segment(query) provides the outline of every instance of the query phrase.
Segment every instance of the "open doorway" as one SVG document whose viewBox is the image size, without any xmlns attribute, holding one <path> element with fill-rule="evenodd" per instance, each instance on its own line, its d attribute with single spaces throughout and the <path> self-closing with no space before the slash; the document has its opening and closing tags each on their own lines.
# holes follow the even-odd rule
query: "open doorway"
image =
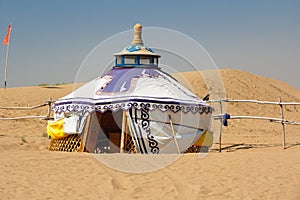
<svg viewBox="0 0 300 200">
<path fill-rule="evenodd" d="M 119 153 L 120 151 L 121 135 L 122 129 L 123 111 L 111 112 L 113 111 L 107 111 L 103 113 L 97 112 L 91 113 L 85 142 L 85 151 L 91 153 Z"/>
</svg>

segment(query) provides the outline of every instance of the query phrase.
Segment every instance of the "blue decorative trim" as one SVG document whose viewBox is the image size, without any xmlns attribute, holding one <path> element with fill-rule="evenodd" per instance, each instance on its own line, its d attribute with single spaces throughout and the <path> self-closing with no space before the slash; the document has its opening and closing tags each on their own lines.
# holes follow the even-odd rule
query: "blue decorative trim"
<svg viewBox="0 0 300 200">
<path fill-rule="evenodd" d="M 158 61 L 155 65 L 154 60 L 155 58 L 159 58 L 157 56 L 137 55 L 122 55 L 121 58 L 121 64 L 118 64 L 117 62 L 117 58 L 116 56 L 115 62 L 115 66 L 118 67 L 122 67 L 122 66 L 126 67 L 130 66 L 137 67 L 149 67 L 149 66 L 153 67 L 158 68 Z M 125 61 L 125 57 L 128 56 L 136 56 L 136 63 L 134 64 L 126 64 Z M 149 64 L 140 64 L 140 57 L 143 56 L 150 57 L 151 59 L 151 63 Z"/>
<path fill-rule="evenodd" d="M 146 47 L 144 48 L 150 52 L 154 53 L 154 52 L 150 47 Z"/>
<path fill-rule="evenodd" d="M 152 67 L 150 68 L 158 68 L 158 65 L 154 64 L 116 64 L 115 67 L 139 67 L 143 68 L 142 67 L 148 68 Z"/>
<path fill-rule="evenodd" d="M 141 47 L 137 45 L 129 45 L 131 46 L 126 47 L 126 51 L 133 52 L 141 50 Z"/>
<path fill-rule="evenodd" d="M 124 56 L 121 56 L 121 65 L 124 65 Z"/>
</svg>

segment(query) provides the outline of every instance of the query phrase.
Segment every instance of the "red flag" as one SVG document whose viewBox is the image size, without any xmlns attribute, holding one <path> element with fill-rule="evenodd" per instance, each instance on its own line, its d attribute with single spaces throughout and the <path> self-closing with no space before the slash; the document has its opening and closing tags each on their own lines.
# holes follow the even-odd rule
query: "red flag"
<svg viewBox="0 0 300 200">
<path fill-rule="evenodd" d="M 5 36 L 2 44 L 4 45 L 8 45 L 9 43 L 11 30 L 12 26 L 10 24 L 8 27 L 7 35 Z"/>
</svg>

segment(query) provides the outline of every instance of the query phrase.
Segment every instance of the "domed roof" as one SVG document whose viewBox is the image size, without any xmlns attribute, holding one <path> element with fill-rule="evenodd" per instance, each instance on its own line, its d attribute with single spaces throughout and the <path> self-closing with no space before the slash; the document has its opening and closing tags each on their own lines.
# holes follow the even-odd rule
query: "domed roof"
<svg viewBox="0 0 300 200">
<path fill-rule="evenodd" d="M 151 48 L 144 46 L 141 35 L 142 35 L 142 25 L 138 24 L 137 23 L 134 27 L 134 37 L 131 45 L 128 46 L 124 48 L 121 52 L 114 54 L 115 56 L 128 55 L 147 55 L 151 56 L 160 57 L 160 55 L 155 53 Z"/>
<path fill-rule="evenodd" d="M 160 55 L 155 53 L 151 48 L 141 45 L 136 45 L 132 44 L 124 48 L 121 52 L 114 54 L 115 56 L 128 55 L 146 55 L 160 57 Z"/>
<path fill-rule="evenodd" d="M 140 109 L 144 108 L 145 106 L 150 110 L 159 110 L 163 112 L 169 110 L 175 113 L 181 111 L 185 113 L 201 114 L 210 114 L 214 109 L 208 105 L 194 94 L 183 86 L 168 74 L 156 68 L 114 68 L 93 80 L 66 96 L 56 101 L 53 107 L 55 112 L 79 112 L 86 111 L 91 112 L 95 111 L 104 112 L 110 110 L 115 112 L 119 110 L 127 110 L 133 107 Z"/>
</svg>

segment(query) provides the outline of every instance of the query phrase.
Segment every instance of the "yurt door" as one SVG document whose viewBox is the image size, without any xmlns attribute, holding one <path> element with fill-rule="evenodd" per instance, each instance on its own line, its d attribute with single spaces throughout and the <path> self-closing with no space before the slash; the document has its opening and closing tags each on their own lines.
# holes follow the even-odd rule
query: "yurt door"
<svg viewBox="0 0 300 200">
<path fill-rule="evenodd" d="M 91 114 L 91 116 L 85 147 L 86 151 L 92 153 L 119 153 L 120 151 L 121 134 L 122 124 L 123 112 L 121 111 L 116 112 L 106 111 L 105 113 L 95 112 Z"/>
</svg>

